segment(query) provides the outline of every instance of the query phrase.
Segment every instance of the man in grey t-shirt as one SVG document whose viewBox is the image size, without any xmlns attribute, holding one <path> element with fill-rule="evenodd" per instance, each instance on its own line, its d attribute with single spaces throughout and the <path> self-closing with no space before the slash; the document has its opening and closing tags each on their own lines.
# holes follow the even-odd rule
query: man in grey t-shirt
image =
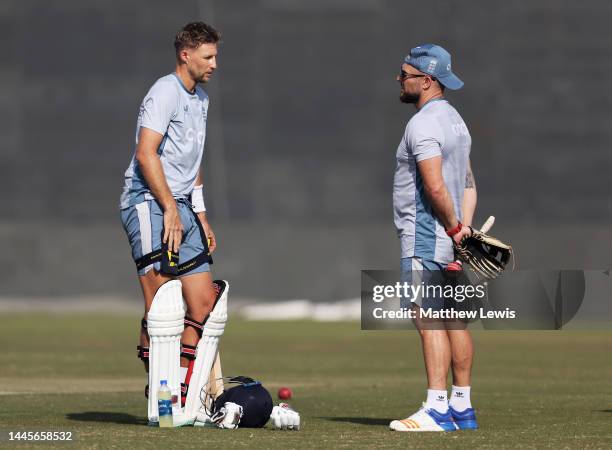
<svg viewBox="0 0 612 450">
<path fill-rule="evenodd" d="M 228 287 L 226 282 L 213 282 L 210 269 L 211 255 L 216 246 L 215 236 L 207 219 L 200 168 L 204 147 L 209 99 L 201 85 L 209 81 L 217 66 L 216 58 L 220 32 L 202 22 L 191 22 L 177 33 L 175 39 L 176 63 L 175 72 L 158 79 L 150 89 L 141 103 L 136 128 L 136 147 L 125 176 L 124 186 L 120 201 L 121 217 L 131 248 L 144 298 L 145 317 L 142 322 L 138 355 L 142 359 L 149 374 L 149 383 L 160 383 L 156 377 L 167 378 L 175 400 L 182 393 L 183 403 L 189 399 L 188 388 L 196 359 L 201 359 L 207 350 L 199 345 L 218 315 L 222 323 L 214 323 L 215 340 L 223 331 L 226 316 L 224 311 L 215 314 L 217 306 L 226 308 L 220 300 Z M 176 339 L 176 332 L 180 337 L 180 370 L 178 366 L 179 347 L 159 350 L 163 361 L 153 361 L 155 336 Z M 157 416 L 156 403 L 149 399 L 149 418 L 154 422 Z M 179 290 L 170 288 L 172 280 L 178 278 L 182 281 Z M 149 386 L 149 395 L 156 395 L 158 386 Z M 183 311 L 183 299 L 186 307 L 184 318 L 177 319 Z M 149 349 L 153 370 L 149 371 Z M 182 406 L 179 401 L 175 413 Z"/>
<path fill-rule="evenodd" d="M 453 260 L 453 240 L 459 242 L 471 233 L 470 227 L 476 204 L 476 194 L 469 158 L 471 146 L 471 138 L 463 119 L 444 97 L 445 88 L 454 90 L 463 87 L 463 82 L 452 73 L 450 54 L 440 46 L 427 44 L 413 48 L 405 60 L 397 79 L 401 84 L 400 101 L 416 105 L 417 112 L 409 122 L 397 150 L 397 162 L 393 191 L 394 219 L 401 245 L 401 258 L 402 280 L 417 285 L 443 285 L 448 283 L 447 265 L 458 266 Z M 444 299 L 412 299 L 409 306 L 403 298 L 403 306 L 412 308 L 416 314 L 415 323 L 421 336 L 428 383 L 427 399 L 422 408 L 408 418 L 391 422 L 390 429 L 398 431 L 449 431 L 478 428 L 470 399 L 471 369 L 473 353 L 472 341 L 468 330 L 454 323 L 440 322 L 432 326 L 419 319 L 420 311 L 431 308 L 444 309 Z M 453 383 L 450 401 L 447 397 L 447 376 L 452 367 Z"/>
</svg>

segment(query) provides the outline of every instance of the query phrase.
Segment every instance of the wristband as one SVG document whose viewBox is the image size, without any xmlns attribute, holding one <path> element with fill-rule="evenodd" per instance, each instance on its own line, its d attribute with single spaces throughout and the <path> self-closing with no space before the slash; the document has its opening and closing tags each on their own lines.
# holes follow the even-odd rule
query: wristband
<svg viewBox="0 0 612 450">
<path fill-rule="evenodd" d="M 458 222 L 458 225 L 452 229 L 448 230 L 445 230 L 447 235 L 452 238 L 455 235 L 460 232 L 463 226 L 461 222 Z"/>
<path fill-rule="evenodd" d="M 191 196 L 191 204 L 192 202 L 194 212 L 198 213 L 206 211 L 203 195 L 203 185 L 199 185 L 194 187 Z"/>
</svg>

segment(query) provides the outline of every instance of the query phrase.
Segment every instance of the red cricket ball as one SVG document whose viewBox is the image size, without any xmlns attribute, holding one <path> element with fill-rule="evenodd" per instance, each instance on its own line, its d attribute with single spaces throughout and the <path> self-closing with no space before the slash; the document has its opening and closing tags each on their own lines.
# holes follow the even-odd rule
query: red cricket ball
<svg viewBox="0 0 612 450">
<path fill-rule="evenodd" d="M 278 398 L 282 400 L 286 400 L 291 399 L 292 395 L 292 390 L 286 387 L 281 387 L 278 391 Z"/>
</svg>

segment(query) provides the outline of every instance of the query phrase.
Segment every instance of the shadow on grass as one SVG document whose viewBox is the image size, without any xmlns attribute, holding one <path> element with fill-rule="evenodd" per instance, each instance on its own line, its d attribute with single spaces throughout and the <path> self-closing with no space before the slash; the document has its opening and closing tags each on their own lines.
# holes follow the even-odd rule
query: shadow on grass
<svg viewBox="0 0 612 450">
<path fill-rule="evenodd" d="M 595 412 L 611 413 L 612 413 L 612 409 L 605 409 L 601 410 L 596 410 Z"/>
<path fill-rule="evenodd" d="M 118 412 L 103 412 L 89 411 L 91 412 L 75 413 L 69 413 L 65 416 L 68 420 L 86 422 L 94 422 L 111 423 L 122 424 L 143 425 L 147 425 L 148 421 L 144 417 L 136 416 L 129 414 Z"/>
<path fill-rule="evenodd" d="M 322 419 L 335 422 L 342 422 L 358 424 L 363 425 L 369 425 L 388 426 L 393 419 L 379 418 L 357 417 L 319 417 Z"/>
</svg>

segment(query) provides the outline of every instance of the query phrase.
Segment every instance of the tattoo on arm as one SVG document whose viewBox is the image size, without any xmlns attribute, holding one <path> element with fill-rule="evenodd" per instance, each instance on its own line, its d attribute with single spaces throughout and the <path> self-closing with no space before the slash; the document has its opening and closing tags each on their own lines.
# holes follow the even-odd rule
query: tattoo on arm
<svg viewBox="0 0 612 450">
<path fill-rule="evenodd" d="M 465 184 L 465 189 L 475 188 L 475 182 L 472 170 L 470 169 L 472 168 L 468 168 L 466 175 Z"/>
</svg>

